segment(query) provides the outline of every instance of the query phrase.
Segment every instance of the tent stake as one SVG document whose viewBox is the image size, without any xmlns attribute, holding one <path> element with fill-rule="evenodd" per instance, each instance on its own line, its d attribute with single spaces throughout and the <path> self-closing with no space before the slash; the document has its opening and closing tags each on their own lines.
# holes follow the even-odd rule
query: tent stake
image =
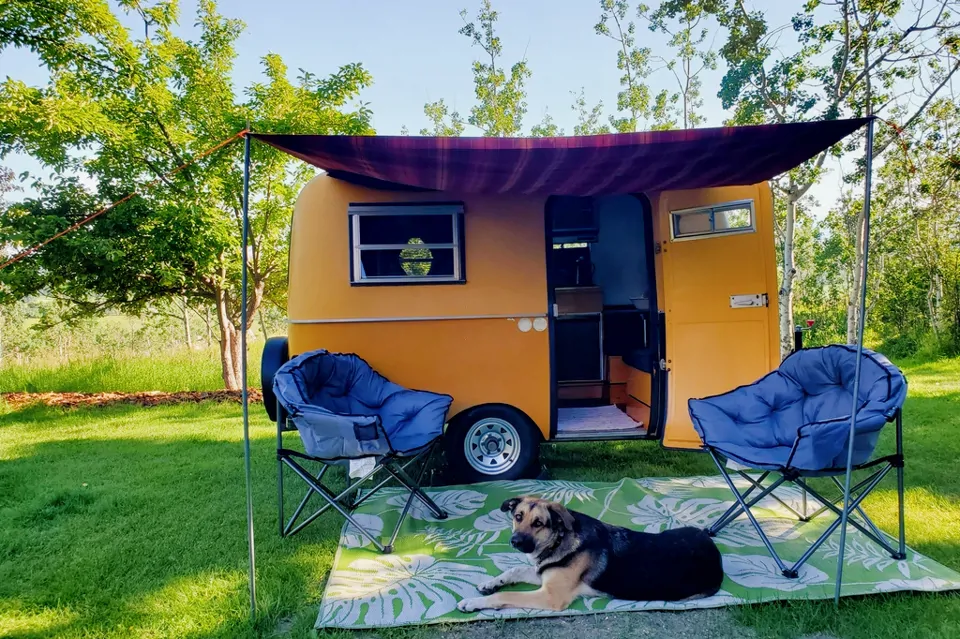
<svg viewBox="0 0 960 639">
<path fill-rule="evenodd" d="M 255 556 L 251 460 L 249 425 L 249 402 L 247 384 L 247 332 L 248 328 L 247 315 L 248 293 L 247 257 L 249 234 L 249 184 L 251 139 L 248 131 L 244 138 L 243 190 L 242 199 L 242 260 L 241 293 L 241 384 L 246 496 L 247 533 L 249 560 L 248 573 L 251 622 L 256 618 L 256 608 Z"/>
<path fill-rule="evenodd" d="M 869 252 L 870 228 L 870 217 L 874 132 L 874 118 L 867 122 L 866 143 L 864 211 L 863 248 L 858 323 L 857 354 L 855 369 L 851 414 L 847 446 L 848 446 L 844 487 L 844 505 L 841 515 L 841 520 L 834 602 L 838 607 L 841 592 L 848 514 L 850 503 L 850 494 L 856 417 L 859 406 L 859 395 L 863 342 L 864 336 Z"/>
</svg>

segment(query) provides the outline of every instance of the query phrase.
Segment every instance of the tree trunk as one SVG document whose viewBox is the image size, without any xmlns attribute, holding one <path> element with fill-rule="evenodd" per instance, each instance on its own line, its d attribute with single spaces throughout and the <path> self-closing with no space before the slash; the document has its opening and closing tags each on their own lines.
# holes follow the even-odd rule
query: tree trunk
<svg viewBox="0 0 960 639">
<path fill-rule="evenodd" d="M 265 342 L 269 338 L 268 333 L 263 316 L 262 309 L 258 309 L 257 313 Z"/>
<path fill-rule="evenodd" d="M 857 217 L 855 232 L 854 257 L 852 283 L 848 298 L 847 327 L 847 344 L 856 344 L 858 337 L 858 323 L 866 320 L 859 317 L 860 292 L 862 285 L 862 277 L 864 270 L 863 258 L 865 218 L 863 207 L 861 207 Z"/>
<path fill-rule="evenodd" d="M 216 296 L 216 305 L 218 321 L 220 329 L 220 351 L 223 383 L 227 390 L 241 390 L 240 362 L 239 357 L 240 351 L 239 334 L 232 319 L 228 305 L 228 296 L 227 291 L 219 289 Z"/>
<path fill-rule="evenodd" d="M 193 348 L 193 343 L 189 315 L 189 308 L 186 297 L 181 299 L 182 305 L 182 316 L 185 334 L 185 341 L 188 348 L 192 350 Z"/>
<path fill-rule="evenodd" d="M 205 304 L 205 319 L 204 317 L 206 333 L 205 337 L 206 345 L 209 348 L 212 344 L 213 339 L 212 334 L 212 323 L 210 313 L 210 306 Z"/>
<path fill-rule="evenodd" d="M 783 275 L 782 286 L 779 293 L 780 328 L 781 344 L 781 357 L 784 358 L 794 350 L 794 328 L 793 289 L 794 279 L 796 272 L 794 262 L 794 239 L 796 215 L 796 205 L 795 190 L 791 182 L 790 191 L 787 196 L 786 209 L 786 216 L 784 228 L 783 263 Z"/>
<path fill-rule="evenodd" d="M 237 325 L 238 323 L 233 312 L 235 305 L 231 303 L 230 297 L 227 291 L 220 289 L 216 295 L 216 305 L 219 325 L 221 333 L 220 348 L 223 381 L 227 390 L 240 390 L 245 382 L 242 377 L 241 354 L 241 332 Z M 252 322 L 262 302 L 264 287 L 262 283 L 254 283 L 249 290 L 249 297 L 246 311 L 247 317 L 248 338 Z"/>
</svg>

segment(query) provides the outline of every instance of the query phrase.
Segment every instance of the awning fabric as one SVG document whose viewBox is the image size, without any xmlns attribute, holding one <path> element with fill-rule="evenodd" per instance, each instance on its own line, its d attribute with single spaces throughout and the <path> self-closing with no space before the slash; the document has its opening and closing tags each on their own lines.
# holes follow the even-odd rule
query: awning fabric
<svg viewBox="0 0 960 639">
<path fill-rule="evenodd" d="M 575 137 L 536 138 L 286 135 L 253 134 L 253 137 L 327 171 L 332 177 L 381 188 L 449 191 L 459 193 L 510 193 L 536 195 L 593 195 L 635 193 L 760 183 L 802 164 L 866 124 L 868 118 L 784 124 L 646 132 Z"/>
</svg>

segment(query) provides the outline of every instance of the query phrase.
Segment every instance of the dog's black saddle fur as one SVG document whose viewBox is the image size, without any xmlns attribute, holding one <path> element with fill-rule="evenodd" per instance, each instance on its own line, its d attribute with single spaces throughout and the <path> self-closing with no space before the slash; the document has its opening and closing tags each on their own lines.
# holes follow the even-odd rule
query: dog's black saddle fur
<svg viewBox="0 0 960 639">
<path fill-rule="evenodd" d="M 705 530 L 693 527 L 678 528 L 658 533 L 646 533 L 606 524 L 584 514 L 572 511 L 575 521 L 575 531 L 580 539 L 579 552 L 589 552 L 593 557 L 591 567 L 582 579 L 594 589 L 620 599 L 647 601 L 665 600 L 675 601 L 697 596 L 711 596 L 719 590 L 723 579 L 723 572 L 721 555 L 713 540 Z"/>
</svg>

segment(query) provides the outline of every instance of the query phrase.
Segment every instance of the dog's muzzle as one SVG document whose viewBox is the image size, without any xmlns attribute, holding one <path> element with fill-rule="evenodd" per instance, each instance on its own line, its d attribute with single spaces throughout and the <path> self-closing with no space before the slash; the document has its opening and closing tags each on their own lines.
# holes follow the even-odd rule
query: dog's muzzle
<svg viewBox="0 0 960 639">
<path fill-rule="evenodd" d="M 534 541 L 530 536 L 520 533 L 515 533 L 510 537 L 510 542 L 513 547 L 519 551 L 526 554 L 532 553 L 534 550 L 536 545 Z"/>
</svg>

